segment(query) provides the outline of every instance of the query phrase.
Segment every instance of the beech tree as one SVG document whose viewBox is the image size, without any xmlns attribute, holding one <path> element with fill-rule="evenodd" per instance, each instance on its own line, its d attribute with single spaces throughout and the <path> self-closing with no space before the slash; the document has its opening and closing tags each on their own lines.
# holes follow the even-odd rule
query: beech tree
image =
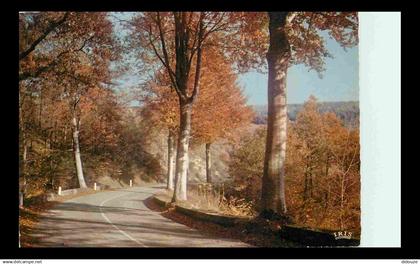
<svg viewBox="0 0 420 264">
<path fill-rule="evenodd" d="M 25 83 L 36 80 L 42 83 L 50 83 L 52 89 L 58 89 L 61 93 L 60 98 L 68 101 L 71 115 L 71 123 L 73 130 L 74 156 L 80 187 L 86 187 L 84 179 L 80 155 L 79 136 L 80 125 L 78 104 L 84 91 L 93 86 L 109 82 L 109 61 L 117 56 L 118 50 L 117 46 L 113 45 L 112 32 L 112 26 L 105 13 L 49 12 L 36 12 L 32 13 L 21 13 L 19 31 L 20 42 L 19 49 L 19 67 L 20 93 L 24 94 Z M 114 47 L 113 53 L 109 50 Z M 39 97 L 42 99 L 42 90 Z M 40 106 L 42 107 L 42 100 Z"/>
<path fill-rule="evenodd" d="M 350 47 L 358 43 L 357 33 L 358 23 L 357 13 L 353 12 L 280 12 L 260 13 L 256 12 L 228 13 L 204 13 L 203 20 L 187 12 L 182 12 L 171 15 L 167 13 L 163 15 L 146 13 L 138 20 L 137 31 L 146 32 L 139 36 L 154 52 L 166 69 L 180 100 L 184 115 L 184 120 L 190 120 L 190 107 L 193 100 L 188 100 L 179 90 L 176 84 L 186 84 L 188 79 L 191 64 L 195 51 L 199 54 L 205 45 L 195 49 L 191 47 L 198 43 L 202 44 L 206 41 L 198 41 L 201 26 L 199 22 L 208 19 L 208 24 L 212 22 L 217 30 L 208 44 L 223 49 L 225 54 L 234 62 L 237 69 L 243 71 L 258 66 L 262 66 L 262 55 L 266 52 L 269 79 L 268 88 L 268 113 L 266 150 L 263 175 L 262 194 L 261 198 L 263 216 L 266 212 L 281 214 L 287 213 L 285 197 L 284 174 L 284 165 L 286 149 L 286 134 L 287 121 L 286 80 L 288 67 L 292 64 L 303 63 L 309 67 L 321 73 L 324 69 L 324 59 L 330 56 L 325 47 L 324 40 L 320 32 L 325 31 L 344 47 Z M 180 178 L 184 188 L 179 192 L 186 190 L 185 176 L 187 165 L 185 151 L 188 147 L 187 141 L 181 138 L 188 138 L 189 133 L 184 133 L 184 137 L 179 137 L 178 141 L 184 143 L 178 151 L 177 171 L 182 171 Z M 182 121 L 181 131 L 189 131 L 189 122 Z M 165 36 L 171 35 L 175 41 L 167 43 Z M 210 28 L 209 33 L 214 28 L 203 24 L 203 32 Z M 198 89 L 191 90 L 191 99 L 197 94 Z M 200 75 L 196 75 L 197 85 Z M 183 193 L 181 199 L 187 198 Z M 190 51 L 190 56 L 185 56 Z M 208 36 L 205 32 L 202 36 Z M 176 70 L 171 69 L 175 66 Z"/>
<path fill-rule="evenodd" d="M 360 232 L 360 168 L 358 127 L 348 128 L 343 120 L 338 118 L 332 111 L 321 114 L 318 110 L 319 105 L 312 95 L 300 110 L 295 121 L 288 123 L 286 173 L 286 196 L 288 200 L 288 213 L 296 224 L 324 229 L 335 229 L 350 230 L 356 234 Z M 266 132 L 265 126 L 260 128 L 244 137 L 232 150 L 228 173 L 233 177 L 237 197 L 255 202 L 255 208 L 259 211 L 261 192 L 261 186 Z"/>
<path fill-rule="evenodd" d="M 191 118 L 192 106 L 198 97 L 201 68 L 202 53 L 208 45 L 223 43 L 215 40 L 225 36 L 221 33 L 228 28 L 231 24 L 230 16 L 226 13 L 218 12 L 174 12 L 170 13 L 162 12 L 154 13 L 143 13 L 132 22 L 135 28 L 134 37 L 139 39 L 139 43 L 149 51 L 143 52 L 143 58 L 149 62 L 151 57 L 157 58 L 164 67 L 171 82 L 171 87 L 175 90 L 178 97 L 179 105 L 180 120 L 176 161 L 175 188 L 173 199 L 174 201 L 187 199 L 187 173 L 189 162 L 188 152 L 191 129 Z"/>
<path fill-rule="evenodd" d="M 306 225 L 321 225 L 325 228 L 335 228 L 343 229 L 350 228 L 357 231 L 360 223 L 360 169 L 358 128 L 346 128 L 343 123 L 334 113 L 328 112 L 321 114 L 318 109 L 318 105 L 315 97 L 311 96 L 297 115 L 296 121 L 291 124 L 288 135 L 288 158 L 286 163 L 288 187 L 287 191 L 290 202 L 291 211 L 295 220 Z"/>
<path fill-rule="evenodd" d="M 304 202 L 308 199 L 313 197 L 314 186 L 315 178 L 314 180 L 315 175 L 314 171 L 316 166 L 324 153 L 326 147 L 324 134 L 323 136 L 322 131 L 324 129 L 322 121 L 322 117 L 319 112 L 316 99 L 314 96 L 310 96 L 308 101 L 303 105 L 303 109 L 298 113 L 294 130 L 299 137 L 305 141 L 300 152 L 306 161 L 302 165 L 304 168 L 304 187 L 303 198 Z"/>
<path fill-rule="evenodd" d="M 321 35 L 321 31 L 327 31 L 331 37 L 341 44 L 344 48 L 356 45 L 358 41 L 358 17 L 356 12 L 268 12 L 269 48 L 267 52 L 268 72 L 268 108 L 267 135 L 261 198 L 262 208 L 262 215 L 277 213 L 283 215 L 287 213 L 285 190 L 285 176 L 284 167 L 286 155 L 287 123 L 286 79 L 287 71 L 291 64 L 303 63 L 310 68 L 320 73 L 324 70 L 324 59 L 330 56 L 325 46 L 325 41 Z"/>
<path fill-rule="evenodd" d="M 234 137 L 232 133 L 235 129 L 251 121 L 253 112 L 250 107 L 246 106 L 246 100 L 241 90 L 236 83 L 237 76 L 232 70 L 230 65 L 217 50 L 210 49 L 203 53 L 202 67 L 203 73 L 200 86 L 201 90 L 200 97 L 197 101 L 192 110 L 192 124 L 191 133 L 192 143 L 197 144 L 205 144 L 206 148 L 206 180 L 211 183 L 211 164 L 210 145 L 218 138 Z M 161 71 L 156 72 L 153 82 L 149 83 L 148 89 L 150 93 L 146 98 L 143 113 L 154 126 L 168 130 L 168 165 L 167 176 L 168 182 L 167 188 L 173 190 L 173 161 L 174 147 L 172 143 L 174 142 L 175 134 L 179 127 L 179 114 L 177 110 L 178 104 L 174 90 L 170 88 L 170 83 L 166 75 Z"/>
<path fill-rule="evenodd" d="M 175 167 L 176 141 L 175 141 L 177 132 L 179 128 L 179 118 L 177 97 L 174 90 L 170 88 L 170 83 L 167 77 L 164 73 L 164 71 L 157 71 L 153 80 L 149 82 L 147 86 L 148 94 L 144 99 L 144 106 L 142 112 L 143 116 L 147 119 L 150 125 L 160 129 L 167 130 L 168 134 L 167 139 L 168 156 L 167 163 L 167 190 L 174 190 L 175 182 Z"/>
<path fill-rule="evenodd" d="M 231 64 L 225 60 L 219 50 L 209 49 L 203 56 L 203 75 L 201 79 L 201 95 L 197 102 L 196 108 L 194 106 L 192 115 L 193 125 L 192 134 L 193 142 L 205 145 L 206 167 L 206 179 L 207 183 L 212 183 L 211 152 L 211 145 L 217 138 L 233 138 L 237 128 L 250 123 L 253 117 L 253 112 L 251 108 L 246 105 L 246 99 L 237 83 L 237 75 L 233 72 Z"/>
<path fill-rule="evenodd" d="M 65 22 L 68 17 L 68 13 L 51 13 L 37 14 L 28 16 L 21 13 L 19 15 L 19 102 L 19 122 L 20 140 L 23 151 L 21 162 L 21 166 L 20 175 L 22 179 L 22 189 L 26 189 L 26 181 L 27 151 L 27 135 L 25 119 L 23 110 L 27 95 L 28 95 L 24 88 L 31 84 L 21 82 L 31 77 L 36 77 L 51 67 L 53 63 L 38 65 L 33 61 L 33 52 L 40 43 L 54 30 Z M 21 203 L 23 203 L 24 190 L 21 191 Z"/>
</svg>

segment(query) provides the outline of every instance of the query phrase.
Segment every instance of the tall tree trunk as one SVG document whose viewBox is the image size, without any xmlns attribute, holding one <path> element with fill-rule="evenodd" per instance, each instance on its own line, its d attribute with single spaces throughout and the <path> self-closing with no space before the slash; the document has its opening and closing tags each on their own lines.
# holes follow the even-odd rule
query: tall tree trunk
<svg viewBox="0 0 420 264">
<path fill-rule="evenodd" d="M 268 68 L 268 117 L 266 147 L 262 185 L 262 194 L 261 198 L 262 208 L 262 213 L 270 212 L 280 214 L 286 214 L 287 210 L 285 198 L 285 179 L 284 169 L 286 153 L 286 142 L 287 138 L 286 134 L 287 120 L 286 83 L 286 79 L 290 56 L 290 48 L 285 31 L 287 12 L 269 12 L 269 18 L 270 46 L 267 54 Z"/>
<path fill-rule="evenodd" d="M 79 184 L 80 188 L 87 188 L 84 177 L 83 173 L 81 157 L 80 153 L 79 136 L 79 130 L 78 121 L 76 117 L 77 116 L 74 116 L 72 122 L 73 120 L 73 144 L 75 161 L 76 167 L 76 171 Z"/>
<path fill-rule="evenodd" d="M 205 144 L 206 162 L 206 179 L 207 183 L 212 183 L 211 172 L 211 153 L 210 151 L 211 143 L 207 143 Z"/>
<path fill-rule="evenodd" d="M 21 178 L 20 180 L 22 181 L 21 186 L 22 186 L 20 190 L 19 191 L 19 206 L 23 208 L 24 206 L 24 201 L 26 189 L 26 174 L 27 154 L 27 143 L 24 135 L 22 135 L 23 139 L 22 141 L 23 147 L 22 163 L 21 172 Z M 22 133 L 23 134 L 23 130 Z"/>
<path fill-rule="evenodd" d="M 173 132 L 169 130 L 168 136 L 168 140 L 167 145 L 168 143 L 168 162 L 167 181 L 167 189 L 172 190 L 174 190 L 174 176 L 175 168 L 174 163 L 175 159 L 174 142 L 174 136 Z"/>
<path fill-rule="evenodd" d="M 171 202 L 175 202 L 179 200 L 187 200 L 187 174 L 189 163 L 189 156 L 188 152 L 189 148 L 190 133 L 191 127 L 191 118 L 192 102 L 180 100 L 180 126 L 179 130 L 177 151 L 176 160 L 175 185 L 175 189 L 173 197 Z"/>
<path fill-rule="evenodd" d="M 24 199 L 26 188 L 26 172 L 27 158 L 28 146 L 27 142 L 25 125 L 24 121 L 23 112 L 22 106 L 23 108 L 23 101 L 19 103 L 19 118 L 21 137 L 21 143 L 23 147 L 22 154 L 22 161 L 20 171 L 21 188 L 19 191 L 19 206 L 22 207 L 24 206 Z M 20 100 L 24 100 L 20 93 Z"/>
</svg>

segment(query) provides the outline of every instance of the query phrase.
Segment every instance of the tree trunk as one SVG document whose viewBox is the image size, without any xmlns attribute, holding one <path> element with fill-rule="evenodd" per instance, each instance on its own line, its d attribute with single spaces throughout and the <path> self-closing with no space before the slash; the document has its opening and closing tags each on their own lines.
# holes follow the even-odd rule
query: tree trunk
<svg viewBox="0 0 420 264">
<path fill-rule="evenodd" d="M 328 190 L 325 195 L 325 207 L 327 210 L 329 205 L 330 189 L 330 184 L 328 179 L 329 171 L 329 155 L 327 152 L 326 163 L 325 176 L 325 180 L 328 184 Z"/>
<path fill-rule="evenodd" d="M 85 182 L 83 173 L 81 157 L 80 153 L 79 136 L 79 135 L 78 121 L 75 115 L 73 118 L 73 144 L 75 160 L 77 176 L 80 188 L 87 188 L 87 186 Z"/>
<path fill-rule="evenodd" d="M 168 136 L 168 162 L 167 181 L 167 189 L 172 190 L 174 190 L 174 164 L 175 159 L 174 142 L 174 136 L 173 132 L 169 131 Z"/>
<path fill-rule="evenodd" d="M 191 124 L 191 117 L 192 103 L 184 100 L 180 100 L 180 126 L 178 138 L 178 142 L 176 160 L 175 185 L 175 189 L 173 197 L 171 202 L 175 202 L 179 200 L 187 200 L 187 174 L 189 163 L 189 157 L 188 153 L 190 136 Z"/>
<path fill-rule="evenodd" d="M 210 151 L 211 143 L 207 143 L 205 144 L 206 162 L 206 179 L 207 183 L 212 183 L 211 172 L 211 155 Z"/>
<path fill-rule="evenodd" d="M 19 206 L 23 208 L 24 204 L 24 199 L 26 188 L 26 173 L 27 157 L 28 147 L 26 135 L 26 131 L 23 114 L 23 102 L 20 102 L 19 107 L 19 118 L 21 137 L 21 144 L 23 145 L 22 156 L 22 161 L 20 171 L 21 188 L 19 191 Z M 19 92 L 19 96 L 20 100 L 23 100 L 23 98 Z"/>
<path fill-rule="evenodd" d="M 308 170 L 309 169 L 305 168 L 304 186 L 303 200 L 305 204 L 306 203 L 308 196 L 308 173 L 309 175 Z"/>
<path fill-rule="evenodd" d="M 285 179 L 284 170 L 286 151 L 286 142 L 287 138 L 286 134 L 287 120 L 286 83 L 286 78 L 290 57 L 290 48 L 284 28 L 286 23 L 287 12 L 269 12 L 269 18 L 270 46 L 267 54 L 268 68 L 268 108 L 266 148 L 262 184 L 262 193 L 261 200 L 263 213 L 269 213 L 286 214 L 287 212 L 285 197 Z"/>
<path fill-rule="evenodd" d="M 309 165 L 308 172 L 307 176 L 308 175 L 307 179 L 308 181 L 307 196 L 308 198 L 312 198 L 313 196 L 313 165 Z"/>
<path fill-rule="evenodd" d="M 27 154 L 27 144 L 24 133 L 23 136 L 23 153 L 22 162 L 21 173 L 22 187 L 19 193 L 19 205 L 22 209 L 24 206 L 24 200 L 26 189 L 26 172 Z"/>
<path fill-rule="evenodd" d="M 312 198 L 313 198 L 313 192 L 314 188 L 313 179 L 314 176 L 311 169 L 311 172 L 309 176 L 309 197 Z"/>
</svg>

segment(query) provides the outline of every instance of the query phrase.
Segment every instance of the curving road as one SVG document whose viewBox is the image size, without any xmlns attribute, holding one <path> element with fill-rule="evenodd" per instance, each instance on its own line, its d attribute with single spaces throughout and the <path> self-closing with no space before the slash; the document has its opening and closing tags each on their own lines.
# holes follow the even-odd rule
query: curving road
<svg viewBox="0 0 420 264">
<path fill-rule="evenodd" d="M 144 204 L 144 200 L 163 188 L 159 186 L 149 186 L 147 187 L 135 187 L 113 191 L 101 192 L 72 199 L 59 204 L 49 211 L 40 219 L 35 236 L 39 237 L 40 242 L 38 246 L 43 247 L 250 247 L 241 241 L 210 237 L 201 234 L 196 230 L 172 221 L 149 209 Z"/>
</svg>

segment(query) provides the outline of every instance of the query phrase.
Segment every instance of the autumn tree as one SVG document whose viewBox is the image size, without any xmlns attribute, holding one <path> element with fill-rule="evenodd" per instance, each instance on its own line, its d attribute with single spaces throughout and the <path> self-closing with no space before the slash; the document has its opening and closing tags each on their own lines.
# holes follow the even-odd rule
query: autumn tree
<svg viewBox="0 0 420 264">
<path fill-rule="evenodd" d="M 290 215 L 295 223 L 305 226 L 336 230 L 353 230 L 355 234 L 360 232 L 360 168 L 358 128 L 346 128 L 341 120 L 332 112 L 319 113 L 319 104 L 315 97 L 311 96 L 298 113 L 297 120 L 288 122 L 287 146 L 287 158 L 285 166 L 288 202 Z M 260 129 L 241 139 L 240 143 L 235 146 L 231 154 L 231 160 L 229 166 L 229 173 L 234 179 L 236 194 L 241 198 L 252 200 L 258 210 L 261 189 L 257 185 L 261 183 L 262 176 L 258 171 L 263 169 L 265 129 Z"/>
<path fill-rule="evenodd" d="M 171 13 L 161 12 L 155 13 L 143 13 L 133 20 L 133 24 L 135 28 L 134 38 L 139 40 L 140 45 L 147 49 L 143 54 L 143 58 L 150 63 L 152 57 L 158 60 L 163 65 L 170 80 L 172 88 L 176 91 L 179 103 L 180 121 L 176 162 L 176 181 L 173 201 L 182 200 L 186 200 L 187 171 L 189 162 L 188 151 L 191 126 L 191 115 L 192 107 L 198 95 L 201 69 L 202 52 L 209 46 L 221 46 L 222 42 L 230 37 L 226 33 L 233 25 L 230 14 L 222 12 L 173 12 Z"/>
<path fill-rule="evenodd" d="M 231 138 L 235 136 L 236 129 L 251 122 L 253 115 L 252 109 L 246 105 L 246 99 L 237 83 L 237 78 L 235 73 L 233 72 L 232 67 L 223 57 L 219 51 L 210 49 L 203 54 L 203 75 L 201 79 L 201 95 L 193 109 L 192 120 L 193 125 L 192 134 L 193 142 L 197 144 L 205 144 L 206 168 L 206 181 L 212 184 L 211 161 L 211 144 L 219 138 Z"/>
<path fill-rule="evenodd" d="M 189 160 L 188 153 L 191 122 L 191 109 L 198 93 L 201 62 L 201 58 L 202 46 L 205 34 L 204 21 L 204 13 L 195 14 L 197 13 L 174 12 L 171 14 L 164 14 L 158 13 L 146 13 L 138 18 L 138 23 L 144 32 L 144 36 L 147 41 L 146 45 L 151 48 L 164 66 L 171 81 L 172 86 L 178 95 L 180 116 L 180 126 L 178 138 L 178 143 L 176 163 L 175 186 L 173 201 L 187 199 L 186 187 L 187 181 L 187 172 Z M 196 65 L 195 69 L 196 75 L 191 93 L 189 93 L 188 85 L 190 72 L 194 56 L 196 59 Z M 168 32 L 173 32 L 172 37 L 174 41 L 168 41 Z"/>
<path fill-rule="evenodd" d="M 93 87 L 80 99 L 80 122 L 84 124 L 84 130 L 81 131 L 80 139 L 85 144 L 84 151 L 96 155 L 108 156 L 110 159 L 115 152 L 121 136 L 122 124 L 121 126 L 123 108 L 120 104 L 116 95 L 111 91 L 113 90 L 97 87 Z"/>
<path fill-rule="evenodd" d="M 229 174 L 233 179 L 235 191 L 237 190 L 237 196 L 252 202 L 258 207 L 261 194 L 261 184 L 262 178 L 261 171 L 263 170 L 264 160 L 264 151 L 266 135 L 266 129 L 263 127 L 258 127 L 251 133 L 245 135 L 240 139 L 239 144 L 236 144 L 230 154 L 229 170 Z"/>
<path fill-rule="evenodd" d="M 209 43 L 225 50 L 225 54 L 234 61 L 237 69 L 245 70 L 257 65 L 261 67 L 261 57 L 266 50 L 267 43 L 269 47 L 267 55 L 269 77 L 268 92 L 268 123 L 266 155 L 262 191 L 262 207 L 264 212 L 283 214 L 287 212 L 284 190 L 284 167 L 286 144 L 286 91 L 285 86 L 287 69 L 291 64 L 302 63 L 322 73 L 324 62 L 324 58 L 329 56 L 324 44 L 324 39 L 319 32 L 328 31 L 330 35 L 344 47 L 349 47 L 357 44 L 357 33 L 358 21 L 356 13 L 327 12 L 272 12 L 268 14 L 251 12 L 233 13 L 216 13 L 204 13 L 202 22 L 207 19 L 215 25 L 213 32 L 217 31 Z M 188 78 L 179 78 L 181 71 L 187 77 L 190 69 L 187 65 L 191 65 L 193 56 L 180 56 L 189 44 L 188 40 L 194 40 L 192 44 L 201 43 L 195 38 L 189 38 L 193 32 L 198 38 L 200 30 L 195 30 L 187 26 L 201 19 L 194 19 L 194 15 L 186 13 L 177 13 L 172 16 L 168 14 L 163 19 L 160 15 L 144 14 L 140 20 L 140 29 L 147 33 L 140 36 L 144 41 L 155 53 L 164 66 L 169 69 L 168 73 L 174 85 L 176 80 L 182 80 L 184 84 Z M 189 112 L 185 98 L 177 91 L 180 101 L 184 99 L 184 114 Z M 171 33 L 175 42 L 166 42 L 164 37 Z M 267 30 L 267 24 L 270 41 L 264 43 Z M 209 33 L 214 28 L 203 24 L 203 31 L 210 28 Z M 183 153 L 187 145 L 183 144 L 182 149 L 178 148 L 179 153 Z M 183 158 L 182 162 L 185 173 L 187 163 Z M 176 25 L 169 30 L 165 25 Z M 199 23 L 195 23 L 195 29 L 200 29 Z M 249 49 L 244 48 L 243 44 L 249 44 Z M 165 49 L 174 43 L 176 47 Z M 190 55 L 199 49 L 191 49 Z M 169 70 L 175 65 L 177 71 Z M 191 119 L 185 114 L 186 119 Z"/>
<path fill-rule="evenodd" d="M 268 72 L 268 109 L 267 136 L 261 199 L 263 215 L 267 213 L 287 214 L 285 191 L 285 176 L 284 166 L 286 157 L 287 119 L 286 81 L 287 75 L 287 70 L 291 64 L 303 63 L 310 68 L 321 73 L 324 69 L 324 59 L 330 56 L 325 47 L 325 41 L 320 32 L 325 31 L 345 48 L 356 45 L 358 41 L 358 18 L 356 12 L 268 12 L 269 48 L 267 52 Z"/>
<path fill-rule="evenodd" d="M 201 81 L 201 94 L 192 110 L 192 128 L 191 130 L 192 142 L 197 145 L 202 144 L 206 144 L 206 178 L 209 183 L 211 180 L 211 162 L 210 149 L 211 143 L 218 138 L 224 138 L 233 136 L 232 131 L 250 121 L 252 117 L 252 110 L 245 105 L 246 99 L 243 95 L 241 90 L 236 83 L 236 76 L 232 70 L 230 65 L 226 62 L 221 54 L 214 50 L 209 50 L 203 54 L 202 68 L 203 74 Z M 168 189 L 172 189 L 172 168 L 173 146 L 171 143 L 179 126 L 179 114 L 177 110 L 178 103 L 174 94 L 175 92 L 170 87 L 170 83 L 162 72 L 158 71 L 155 75 L 154 81 L 149 83 L 148 89 L 150 93 L 146 98 L 143 112 L 153 125 L 168 130 Z"/>
<path fill-rule="evenodd" d="M 33 52 L 40 43 L 58 27 L 66 21 L 68 17 L 68 13 L 50 13 L 26 15 L 20 13 L 19 16 L 19 122 L 20 140 L 22 148 L 21 168 L 20 172 L 22 179 L 22 183 L 23 189 L 25 189 L 26 181 L 27 151 L 27 135 L 25 118 L 23 108 L 25 107 L 24 103 L 27 101 L 28 93 L 25 88 L 32 85 L 30 82 L 21 82 L 32 77 L 36 77 L 50 68 L 55 63 L 43 64 L 38 65 L 34 60 Z M 21 199 L 23 202 L 23 197 Z"/>
<path fill-rule="evenodd" d="M 168 156 L 167 163 L 167 190 L 174 190 L 175 183 L 174 181 L 175 169 L 175 162 L 176 146 L 175 141 L 177 132 L 179 128 L 179 122 L 178 103 L 177 98 L 173 89 L 171 89 L 170 83 L 163 71 L 157 71 L 155 74 L 154 79 L 148 83 L 147 87 L 148 93 L 144 98 L 144 106 L 142 112 L 143 116 L 148 120 L 151 125 L 159 129 L 167 130 L 168 134 L 167 138 Z"/>
<path fill-rule="evenodd" d="M 110 59 L 118 54 L 117 49 L 112 53 L 110 52 L 113 42 L 111 34 L 112 26 L 105 13 L 48 12 L 20 13 L 20 33 L 19 75 L 21 95 L 26 92 L 22 90 L 26 83 L 36 80 L 44 84 L 49 84 L 48 89 L 58 89 L 62 93 L 57 97 L 69 103 L 73 133 L 74 156 L 80 187 L 86 187 L 84 179 L 80 155 L 79 136 L 80 126 L 78 104 L 83 93 L 89 88 L 109 81 L 108 67 Z M 42 99 L 43 93 L 41 88 L 39 96 Z M 43 100 L 40 101 L 41 110 Z"/>
<path fill-rule="evenodd" d="M 302 146 L 301 153 L 305 160 L 304 171 L 305 178 L 304 183 L 304 190 L 303 197 L 304 201 L 313 196 L 314 183 L 315 179 L 314 180 L 315 175 L 313 170 L 315 169 L 315 164 L 318 164 L 325 152 L 326 144 L 324 135 L 321 133 L 323 129 L 322 117 L 319 112 L 316 98 L 314 96 L 310 96 L 308 101 L 304 103 L 303 109 L 299 112 L 294 129 L 299 138 L 304 139 L 304 145 Z"/>
<path fill-rule="evenodd" d="M 32 13 L 20 13 L 19 16 L 19 82 L 30 78 L 34 78 L 49 70 L 58 63 L 58 59 L 67 51 L 58 54 L 48 60 L 39 58 L 34 54 L 47 38 L 51 38 L 52 35 L 56 34 L 60 27 L 64 26 L 65 23 L 68 23 L 69 12 L 64 13 L 62 12 L 34 12 Z"/>
<path fill-rule="evenodd" d="M 290 188 L 288 191 L 294 218 L 302 224 L 332 229 L 343 229 L 348 228 L 358 231 L 360 210 L 360 199 L 359 142 L 357 128 L 353 129 L 346 128 L 334 113 L 328 112 L 321 114 L 318 109 L 318 103 L 312 95 L 299 113 L 295 122 L 290 126 L 288 156 L 286 165 L 288 173 L 287 177 Z"/>
<path fill-rule="evenodd" d="M 345 128 L 335 115 L 331 113 L 327 113 L 323 115 L 323 123 L 325 127 L 323 131 L 325 138 L 325 152 L 323 160 L 324 170 L 323 178 L 326 179 L 320 185 L 324 198 L 325 210 L 330 210 L 337 226 L 342 230 L 348 228 L 357 230 L 360 229 L 360 157 L 359 126 L 350 129 Z M 332 212 L 331 207 L 335 207 L 339 209 Z"/>
</svg>

